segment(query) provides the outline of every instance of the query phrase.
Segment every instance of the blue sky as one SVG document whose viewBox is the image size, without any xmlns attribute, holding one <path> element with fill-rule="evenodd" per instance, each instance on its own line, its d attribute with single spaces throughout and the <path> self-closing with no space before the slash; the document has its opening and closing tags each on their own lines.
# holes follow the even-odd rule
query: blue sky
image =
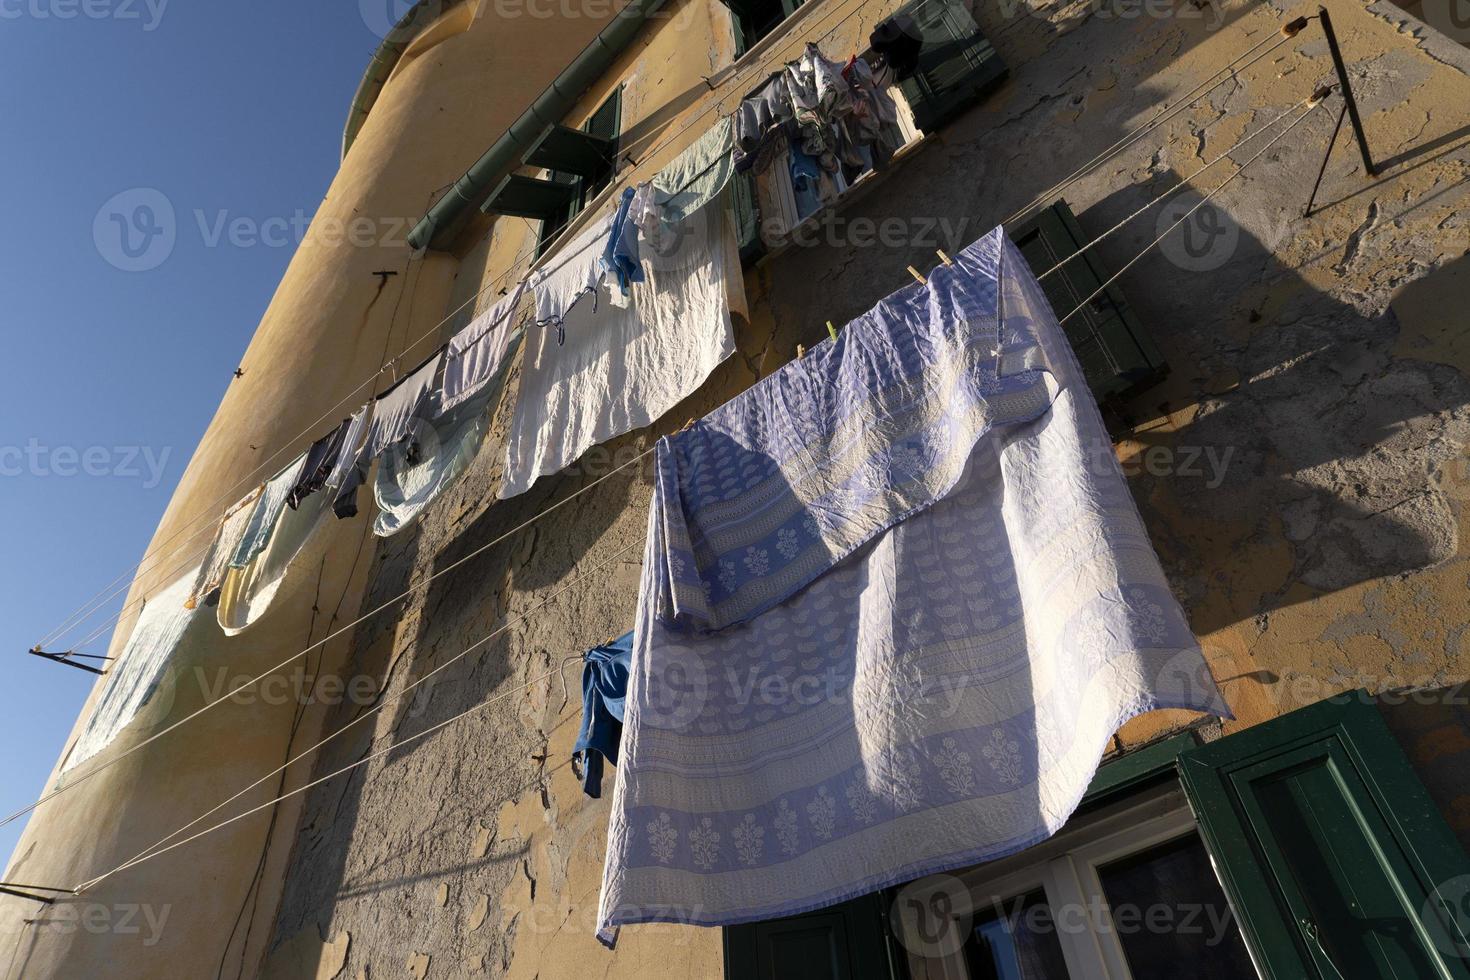
<svg viewBox="0 0 1470 980">
<path fill-rule="evenodd" d="M 166 0 L 0 0 L 0 119 L 6 151 L 0 157 L 6 231 L 0 235 L 0 328 L 7 364 L 0 396 L 0 495 L 5 533 L 0 559 L 0 806 L 4 814 L 35 801 L 92 684 L 92 676 L 23 653 L 118 574 L 137 563 L 295 248 L 295 235 L 247 247 L 213 239 L 222 218 L 276 228 L 316 210 L 338 166 L 342 128 L 353 93 L 391 15 L 408 9 L 404 0 L 173 2 Z M 157 246 L 129 259 L 110 223 L 115 212 L 130 216 L 135 236 L 163 226 L 164 205 L 140 213 L 137 205 L 161 202 L 174 209 L 173 236 L 150 236 Z M 22 823 L 0 828 L 0 855 L 12 852 Z M 105 652 L 105 636 L 87 650 Z"/>
</svg>

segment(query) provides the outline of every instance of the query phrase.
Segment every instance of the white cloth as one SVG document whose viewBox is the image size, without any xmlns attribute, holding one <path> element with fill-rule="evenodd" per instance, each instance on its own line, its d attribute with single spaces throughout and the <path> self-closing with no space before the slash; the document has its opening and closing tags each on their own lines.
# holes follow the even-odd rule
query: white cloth
<svg viewBox="0 0 1470 980">
<path fill-rule="evenodd" d="M 724 213 L 716 202 L 673 227 L 666 249 L 650 246 L 640 250 L 646 281 L 631 285 L 631 304 L 622 310 L 606 302 L 607 289 L 575 299 L 596 276 L 594 271 L 606 240 L 608 221 L 600 222 L 572 243 L 558 265 L 531 280 L 540 322 L 563 318 L 565 342 L 559 346 L 556 327 L 532 330 L 523 356 L 518 398 L 507 440 L 505 473 L 499 495 L 503 500 L 526 491 L 540 475 L 560 471 L 594 445 L 650 424 L 699 387 L 711 371 L 735 350 L 726 284 Z"/>
<path fill-rule="evenodd" d="M 370 399 L 352 417 L 340 451 L 332 471 L 320 492 L 329 497 L 335 496 L 335 492 L 342 486 L 349 472 L 356 463 L 361 445 L 367 429 L 374 404 Z"/>
<path fill-rule="evenodd" d="M 238 550 L 254 512 L 254 506 L 265 489 L 261 486 L 256 488 L 229 509 L 223 517 L 211 547 L 197 574 L 192 590 L 188 594 L 184 604 L 189 608 L 193 608 L 201 601 L 207 601 L 222 585 L 231 562 Z"/>
<path fill-rule="evenodd" d="M 1077 361 L 1025 260 L 998 228 L 930 273 L 926 286 L 909 286 L 690 428 L 660 441 L 609 836 L 598 935 L 610 944 L 618 926 L 653 920 L 724 926 L 803 912 L 934 873 L 1024 850 L 1058 830 L 1077 806 L 1114 731 L 1138 713 L 1167 706 L 1229 715 L 1194 636 L 1161 571 Z"/>
<path fill-rule="evenodd" d="M 513 315 L 524 293 L 525 283 L 518 283 L 511 293 L 476 318 L 448 342 L 444 362 L 443 379 L 438 407 L 438 413 L 450 411 L 477 394 L 499 376 L 510 355 L 515 325 Z"/>
<path fill-rule="evenodd" d="M 266 483 L 258 498 L 230 564 L 231 568 L 242 568 L 258 555 L 267 545 L 282 513 L 286 508 L 288 497 L 298 481 L 305 459 L 304 453 Z"/>
<path fill-rule="evenodd" d="M 177 647 L 195 612 L 184 605 L 198 576 L 195 569 L 146 600 L 126 644 L 101 683 L 105 685 L 88 720 L 62 767 L 63 774 L 95 756 L 114 740 L 151 698 L 161 679 L 170 656 Z"/>
<path fill-rule="evenodd" d="M 331 507 L 333 495 L 328 491 L 309 494 L 296 510 L 285 506 L 285 501 L 305 460 L 304 454 L 266 487 L 252 519 L 252 527 L 258 523 L 265 531 L 257 536 L 258 544 L 245 562 L 230 567 L 221 586 L 216 618 L 225 635 L 237 635 L 264 615 L 285 577 L 289 566 Z M 239 553 L 243 554 L 251 536 L 248 532 Z M 276 485 L 284 481 L 284 490 Z M 273 501 L 278 493 L 281 500 Z"/>
<path fill-rule="evenodd" d="M 418 426 L 415 431 L 417 450 L 414 461 L 410 461 L 404 446 L 392 447 L 380 458 L 373 490 L 377 509 L 373 527 L 374 535 L 388 537 L 411 525 L 423 511 L 460 478 L 479 452 L 489 427 L 489 408 L 499 388 L 492 387 L 454 409 Z"/>
</svg>

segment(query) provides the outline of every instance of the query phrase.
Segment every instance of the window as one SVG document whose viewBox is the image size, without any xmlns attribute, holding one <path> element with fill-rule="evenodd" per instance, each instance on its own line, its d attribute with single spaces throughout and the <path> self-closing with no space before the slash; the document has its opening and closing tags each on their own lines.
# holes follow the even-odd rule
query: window
<svg viewBox="0 0 1470 980">
<path fill-rule="evenodd" d="M 730 927 L 724 930 L 725 980 L 895 980 L 902 976 L 901 955 L 887 928 L 888 896 L 879 892 L 824 909 L 785 918 Z"/>
<path fill-rule="evenodd" d="M 571 190 L 567 203 L 552 215 L 543 219 L 538 244 L 538 253 L 602 190 L 609 184 L 615 175 L 621 122 L 621 85 L 599 107 L 581 128 L 582 132 L 600 142 L 606 148 L 600 155 L 600 162 L 585 174 L 580 174 L 549 169 L 546 178 L 553 183 L 568 186 Z"/>
<path fill-rule="evenodd" d="M 1067 263 L 1040 282 L 1058 318 L 1067 318 L 1063 328 L 1095 396 L 1100 400 L 1126 397 L 1164 378 L 1169 368 L 1115 283 L 1068 319 L 1068 315 L 1112 276 L 1091 251 Z M 1038 277 L 1073 255 L 1088 241 L 1067 203 L 1061 199 L 1012 231 L 1010 236 Z"/>
<path fill-rule="evenodd" d="M 925 132 L 933 132 L 994 91 L 1007 78 L 1007 69 L 961 0 L 913 0 L 875 31 L 875 42 L 896 69 L 900 87 L 911 106 L 915 125 Z"/>
<path fill-rule="evenodd" d="M 1267 977 L 1415 978 L 1470 978 L 1470 916 L 1466 916 L 1470 860 L 1436 809 L 1371 700 L 1360 691 L 1304 708 L 1179 755 L 1179 770 L 1227 892 L 1243 914 L 1241 926 Z"/>
<path fill-rule="evenodd" d="M 864 178 L 883 169 L 895 152 L 919 138 L 902 91 L 890 88 L 897 112 L 897 123 L 884 127 L 882 140 L 864 149 L 866 160 L 864 166 L 844 166 L 836 173 L 824 174 L 817 170 L 813 160 L 791 147 L 785 135 L 777 132 L 758 153 L 758 162 L 752 170 L 737 174 L 732 187 L 742 261 L 747 263 L 785 244 L 800 224 L 825 207 L 837 203 L 846 192 Z"/>
<path fill-rule="evenodd" d="M 772 32 L 779 24 L 792 15 L 801 4 L 802 0 L 726 0 L 734 25 L 737 57 L 755 45 L 759 40 Z"/>
<path fill-rule="evenodd" d="M 1089 813 L 1079 813 L 1056 837 L 1016 855 L 956 874 L 917 881 L 897 894 L 901 913 L 911 904 L 916 913 L 897 917 L 905 929 L 899 941 L 910 951 L 915 973 L 980 980 L 1150 980 L 1176 972 L 1202 980 L 1238 980 L 1256 975 L 1252 961 L 1179 786 L 1173 782 Z M 925 918 L 943 914 L 952 916 L 951 930 L 939 931 Z"/>
<path fill-rule="evenodd" d="M 1145 980 L 1157 978 L 1367 980 L 1386 977 L 1470 980 L 1470 859 L 1433 804 L 1371 700 L 1361 691 L 1314 705 L 1205 744 L 1187 732 L 1124 755 L 1100 768 L 1080 808 L 1056 835 L 1015 855 L 802 916 L 726 929 L 726 980 L 844 980 L 848 977 L 927 980 Z"/>
</svg>

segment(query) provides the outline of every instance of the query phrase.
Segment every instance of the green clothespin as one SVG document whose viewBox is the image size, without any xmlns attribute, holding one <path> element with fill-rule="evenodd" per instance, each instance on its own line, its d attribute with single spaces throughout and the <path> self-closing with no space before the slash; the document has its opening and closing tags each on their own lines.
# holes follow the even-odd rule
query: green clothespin
<svg viewBox="0 0 1470 980">
<path fill-rule="evenodd" d="M 837 329 L 829 319 L 826 323 L 827 330 L 832 340 L 836 341 L 838 337 L 838 333 Z"/>
</svg>

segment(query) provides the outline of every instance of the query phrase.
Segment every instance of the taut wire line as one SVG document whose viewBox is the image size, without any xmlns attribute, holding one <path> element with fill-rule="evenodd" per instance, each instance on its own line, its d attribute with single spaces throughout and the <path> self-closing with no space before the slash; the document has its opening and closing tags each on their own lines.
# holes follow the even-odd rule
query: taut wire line
<svg viewBox="0 0 1470 980">
<path fill-rule="evenodd" d="M 1324 101 L 1314 96 L 1315 101 L 1286 128 L 1278 134 L 1227 178 L 1175 221 L 1105 282 L 1084 299 L 1070 312 L 1060 320 L 1058 324 L 1064 324 L 1101 294 L 1113 283 L 1198 210 L 1239 176 L 1253 163 L 1271 149 L 1273 145 L 1284 137 L 1319 108 Z"/>
<path fill-rule="evenodd" d="M 1190 175 L 1182 178 L 1171 187 L 1149 200 L 1145 204 L 1093 239 L 1036 277 L 1039 282 L 1056 272 L 1122 228 L 1127 224 L 1225 159 L 1237 150 L 1274 126 L 1286 117 L 1319 96 L 1315 93 L 1306 97 L 1281 113 L 1269 122 L 1253 131 Z"/>
<path fill-rule="evenodd" d="M 1224 80 L 1217 77 L 1226 72 L 1233 77 L 1273 51 L 1296 34 L 1283 31 L 1267 36 L 1210 76 L 1174 105 L 1164 107 L 1155 118 L 1124 137 L 1001 224 L 1007 225 L 1072 182 L 1093 166 L 1120 151 L 1198 100 L 1200 96 Z M 436 333 L 455 316 L 499 285 L 507 284 L 521 261 L 535 250 L 534 246 L 519 252 L 505 273 L 493 279 L 429 330 L 417 338 L 326 412 L 321 418 L 287 444 L 291 445 L 308 434 L 355 398 L 358 392 L 367 387 L 423 340 Z M 244 486 L 273 460 L 282 455 L 284 448 L 279 449 L 192 519 L 159 544 L 159 549 L 194 523 L 213 514 L 215 508 Z M 130 583 L 121 581 L 140 571 L 151 553 L 151 549 L 137 565 L 123 573 L 102 591 L 109 594 L 83 604 L 83 608 L 90 606 L 82 617 L 82 622 L 119 592 L 128 588 Z M 690 129 L 712 111 L 719 109 L 723 100 L 714 100 L 649 150 L 647 155 L 654 155 Z M 580 231 L 583 223 L 574 220 L 558 232 L 542 247 L 540 256 L 532 262 L 521 283 L 545 260 L 553 256 L 560 242 L 573 231 Z M 733 89 L 737 79 L 743 80 L 755 76 L 764 65 L 753 62 L 734 72 L 725 84 Z M 628 173 L 616 178 L 583 213 L 591 213 L 615 190 L 627 180 Z M 856 14 L 855 9 L 843 15 L 817 40 L 818 44 L 828 39 Z M 64 624 L 45 637 L 39 645 L 50 644 L 80 623 Z M 854 0 L 845 0 L 815 19 L 810 27 L 815 28 Z M 651 133 L 634 141 L 627 147 L 620 147 L 620 155 L 654 138 L 655 134 Z M 1237 63 L 1256 52 L 1269 41 L 1274 39 L 1276 43 L 1243 66 Z M 101 628 L 121 620 L 132 602 L 118 612 L 115 618 Z M 187 539 L 191 540 L 213 525 L 206 524 Z M 522 219 L 529 229 L 531 223 Z M 77 616 L 75 611 L 67 620 Z"/>
<path fill-rule="evenodd" d="M 467 647 L 455 656 L 397 692 L 384 698 L 349 722 L 298 754 L 279 767 L 177 830 L 146 848 L 114 871 L 83 884 L 74 891 L 79 893 L 118 871 L 162 851 L 157 849 L 259 786 L 284 772 L 291 766 L 389 705 L 403 699 L 405 695 L 515 626 L 523 625 L 536 613 L 583 581 L 588 573 L 600 571 L 610 566 L 639 546 L 642 542 L 634 542 L 583 572 L 579 572 L 576 578 L 539 601 L 526 611 L 513 618 L 509 618 L 493 631 Z"/>
<path fill-rule="evenodd" d="M 1227 79 L 1217 77 L 1226 72 L 1234 78 L 1296 35 L 1279 32 L 1267 36 L 1203 81 L 1174 104 L 1163 106 L 1154 118 L 1134 129 L 1033 199 L 1002 222 L 1002 226 L 1009 226 L 1020 218 L 1049 201 L 1084 174 L 1103 162 L 1121 152 L 1186 108 L 1192 106 L 1205 94 Z M 1277 42 L 1241 66 L 1236 63 L 1258 51 L 1262 46 L 1273 39 Z"/>
<path fill-rule="evenodd" d="M 223 695 L 93 768 L 77 776 L 70 782 L 41 796 L 38 800 L 0 820 L 0 826 L 4 826 L 79 785 L 215 707 L 241 693 L 307 654 L 395 605 L 437 579 L 453 571 L 607 480 L 619 472 L 641 461 L 655 451 L 656 445 L 645 450 L 530 518 L 413 585 L 266 671 L 250 679 Z"/>
</svg>

